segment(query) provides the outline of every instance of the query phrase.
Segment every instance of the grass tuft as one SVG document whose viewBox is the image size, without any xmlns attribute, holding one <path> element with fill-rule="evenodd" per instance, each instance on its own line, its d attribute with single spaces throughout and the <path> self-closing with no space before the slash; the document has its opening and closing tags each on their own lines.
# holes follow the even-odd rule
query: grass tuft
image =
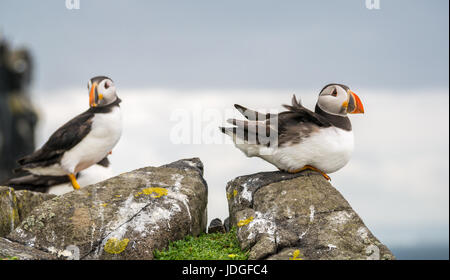
<svg viewBox="0 0 450 280">
<path fill-rule="evenodd" d="M 0 260 L 19 260 L 19 257 L 15 256 L 8 256 L 4 257 L 0 257 Z"/>
<path fill-rule="evenodd" d="M 160 260 L 248 260 L 248 252 L 241 251 L 236 234 L 236 228 L 234 227 L 227 233 L 202 234 L 198 237 L 188 236 L 182 240 L 170 242 L 168 248 L 161 251 L 155 250 L 154 253 L 155 259 Z"/>
</svg>

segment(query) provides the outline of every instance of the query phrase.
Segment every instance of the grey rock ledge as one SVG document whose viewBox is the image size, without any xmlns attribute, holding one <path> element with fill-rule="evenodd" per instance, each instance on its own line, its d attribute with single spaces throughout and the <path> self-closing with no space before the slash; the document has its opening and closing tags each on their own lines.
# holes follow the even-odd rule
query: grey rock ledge
<svg viewBox="0 0 450 280">
<path fill-rule="evenodd" d="M 318 173 L 306 171 L 298 174 L 289 174 L 281 172 L 265 172 L 236 178 L 228 183 L 226 187 L 231 225 L 236 225 L 238 238 L 241 248 L 250 250 L 249 259 L 360 259 L 391 259 L 395 258 L 388 248 L 384 245 L 373 235 L 350 205 L 336 189 Z"/>
<path fill-rule="evenodd" d="M 196 236 L 206 231 L 207 184 L 203 178 L 203 165 L 198 158 L 181 160 L 161 167 L 147 167 L 125 173 L 105 181 L 54 198 L 39 205 L 28 216 L 14 231 L 7 236 L 8 240 L 45 253 L 60 259 L 153 259 L 153 253 L 155 249 L 161 250 L 167 246 L 169 241 L 181 239 L 188 234 Z"/>
</svg>

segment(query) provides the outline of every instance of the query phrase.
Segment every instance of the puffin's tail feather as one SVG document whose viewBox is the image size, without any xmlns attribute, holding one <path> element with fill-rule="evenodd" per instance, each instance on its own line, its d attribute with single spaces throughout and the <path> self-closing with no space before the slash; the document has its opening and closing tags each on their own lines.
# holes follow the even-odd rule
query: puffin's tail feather
<svg viewBox="0 0 450 280">
<path fill-rule="evenodd" d="M 222 133 L 226 134 L 232 137 L 235 135 L 235 128 L 233 127 L 219 127 L 219 129 L 220 129 Z"/>
<path fill-rule="evenodd" d="M 276 143 L 277 139 L 277 132 L 270 127 L 270 122 L 264 121 L 239 120 L 235 119 L 229 119 L 226 121 L 230 124 L 234 125 L 234 127 L 222 127 L 220 128 L 222 132 L 232 137 L 234 142 L 237 144 L 241 144 L 246 143 L 246 144 L 265 145 L 269 143 Z"/>
<path fill-rule="evenodd" d="M 17 161 L 20 165 L 24 165 L 30 163 L 32 163 L 38 160 L 42 154 L 43 153 L 41 149 L 39 149 L 32 153 L 21 158 Z"/>
<path fill-rule="evenodd" d="M 14 169 L 11 171 L 15 174 L 18 174 L 26 171 L 21 167 L 19 167 Z"/>
<path fill-rule="evenodd" d="M 249 120 L 259 121 L 268 119 L 274 117 L 275 115 L 269 113 L 265 114 L 252 110 L 238 104 L 235 104 L 234 106 L 243 116 Z"/>
<path fill-rule="evenodd" d="M 26 171 L 22 171 L 19 175 L 6 181 L 5 185 L 13 188 L 16 190 L 29 190 L 41 192 L 46 192 L 47 188 L 56 185 L 71 182 L 67 176 L 41 176 L 32 174 Z"/>
<path fill-rule="evenodd" d="M 27 174 L 29 175 L 26 175 L 9 179 L 5 184 L 9 186 L 18 185 L 28 184 L 28 185 L 35 181 L 36 179 L 35 175 L 31 174 Z"/>
<path fill-rule="evenodd" d="M 291 105 L 285 105 L 287 104 L 282 105 L 282 106 L 291 111 L 295 111 L 303 108 L 303 104 L 302 106 L 300 99 L 298 102 L 295 95 L 294 93 L 291 101 Z"/>
<path fill-rule="evenodd" d="M 299 100 L 298 102 L 296 96 L 297 95 L 293 94 L 292 101 L 291 100 L 292 106 L 297 107 L 301 107 L 302 105 L 301 106 L 301 101 Z"/>
<path fill-rule="evenodd" d="M 246 129 L 239 127 L 219 127 L 222 132 L 223 133 L 231 137 L 236 144 L 237 139 L 241 139 L 237 142 L 245 141 L 243 142 L 247 142 L 248 140 L 248 133 L 246 130 Z"/>
</svg>

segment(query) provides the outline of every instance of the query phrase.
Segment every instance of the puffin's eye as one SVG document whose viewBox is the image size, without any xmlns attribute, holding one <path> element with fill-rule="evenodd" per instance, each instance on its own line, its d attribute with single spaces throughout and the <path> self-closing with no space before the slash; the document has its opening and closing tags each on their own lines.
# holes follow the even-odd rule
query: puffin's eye
<svg viewBox="0 0 450 280">
<path fill-rule="evenodd" d="M 107 89 L 111 86 L 110 85 L 109 81 L 106 81 L 104 86 L 106 90 Z"/>
<path fill-rule="evenodd" d="M 335 97 L 337 96 L 337 90 L 335 89 L 332 90 L 334 91 L 330 94 Z"/>
</svg>

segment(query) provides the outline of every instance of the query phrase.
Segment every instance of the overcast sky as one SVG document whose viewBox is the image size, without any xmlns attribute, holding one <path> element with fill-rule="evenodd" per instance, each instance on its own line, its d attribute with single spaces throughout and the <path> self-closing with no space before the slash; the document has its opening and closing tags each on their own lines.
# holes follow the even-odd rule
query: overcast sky
<svg viewBox="0 0 450 280">
<path fill-rule="evenodd" d="M 223 144 L 177 145 L 168 140 L 174 124 L 170 119 L 175 109 L 183 109 L 201 116 L 208 108 L 223 112 L 237 102 L 255 108 L 281 109 L 280 104 L 289 103 L 293 91 L 312 109 L 320 89 L 329 82 L 345 83 L 360 96 L 366 111 L 365 115 L 352 116 L 356 146 L 352 160 L 345 168 L 331 175 L 333 184 L 346 198 L 377 237 L 390 247 L 414 248 L 432 246 L 446 249 L 448 258 L 449 214 L 449 122 L 449 41 L 448 16 L 449 2 L 445 0 L 419 1 L 380 1 L 381 10 L 366 9 L 365 0 L 333 1 L 131 1 L 81 0 L 80 10 L 67 10 L 64 0 L 42 1 L 0 0 L 0 31 L 17 47 L 25 45 L 33 52 L 36 65 L 35 79 L 31 91 L 41 113 L 37 142 L 41 146 L 50 134 L 67 120 L 87 108 L 87 80 L 94 75 L 105 74 L 115 80 L 121 98 L 125 124 L 123 136 L 110 158 L 116 174 L 149 165 L 158 166 L 182 158 L 199 156 L 205 164 L 205 176 L 210 188 L 208 212 L 209 220 L 216 217 L 225 218 L 227 214 L 225 191 L 226 182 L 240 175 L 276 169 L 258 158 L 248 159 L 232 145 Z M 202 127 L 209 125 L 202 120 Z"/>
<path fill-rule="evenodd" d="M 0 30 L 17 45 L 25 45 L 31 48 L 37 61 L 36 88 L 43 89 L 84 86 L 88 78 L 99 73 L 109 75 L 117 80 L 122 87 L 203 88 L 235 88 L 320 89 L 322 85 L 331 81 L 338 81 L 357 87 L 386 88 L 447 88 L 449 71 L 448 0 L 416 1 L 406 0 L 380 1 L 380 10 L 367 10 L 364 0 L 336 1 L 332 0 L 312 1 L 269 1 L 265 0 L 227 1 L 134 1 L 80 0 L 80 10 L 67 10 L 64 0 L 35 1 L 17 0 L 1 0 L 0 5 Z"/>
</svg>

